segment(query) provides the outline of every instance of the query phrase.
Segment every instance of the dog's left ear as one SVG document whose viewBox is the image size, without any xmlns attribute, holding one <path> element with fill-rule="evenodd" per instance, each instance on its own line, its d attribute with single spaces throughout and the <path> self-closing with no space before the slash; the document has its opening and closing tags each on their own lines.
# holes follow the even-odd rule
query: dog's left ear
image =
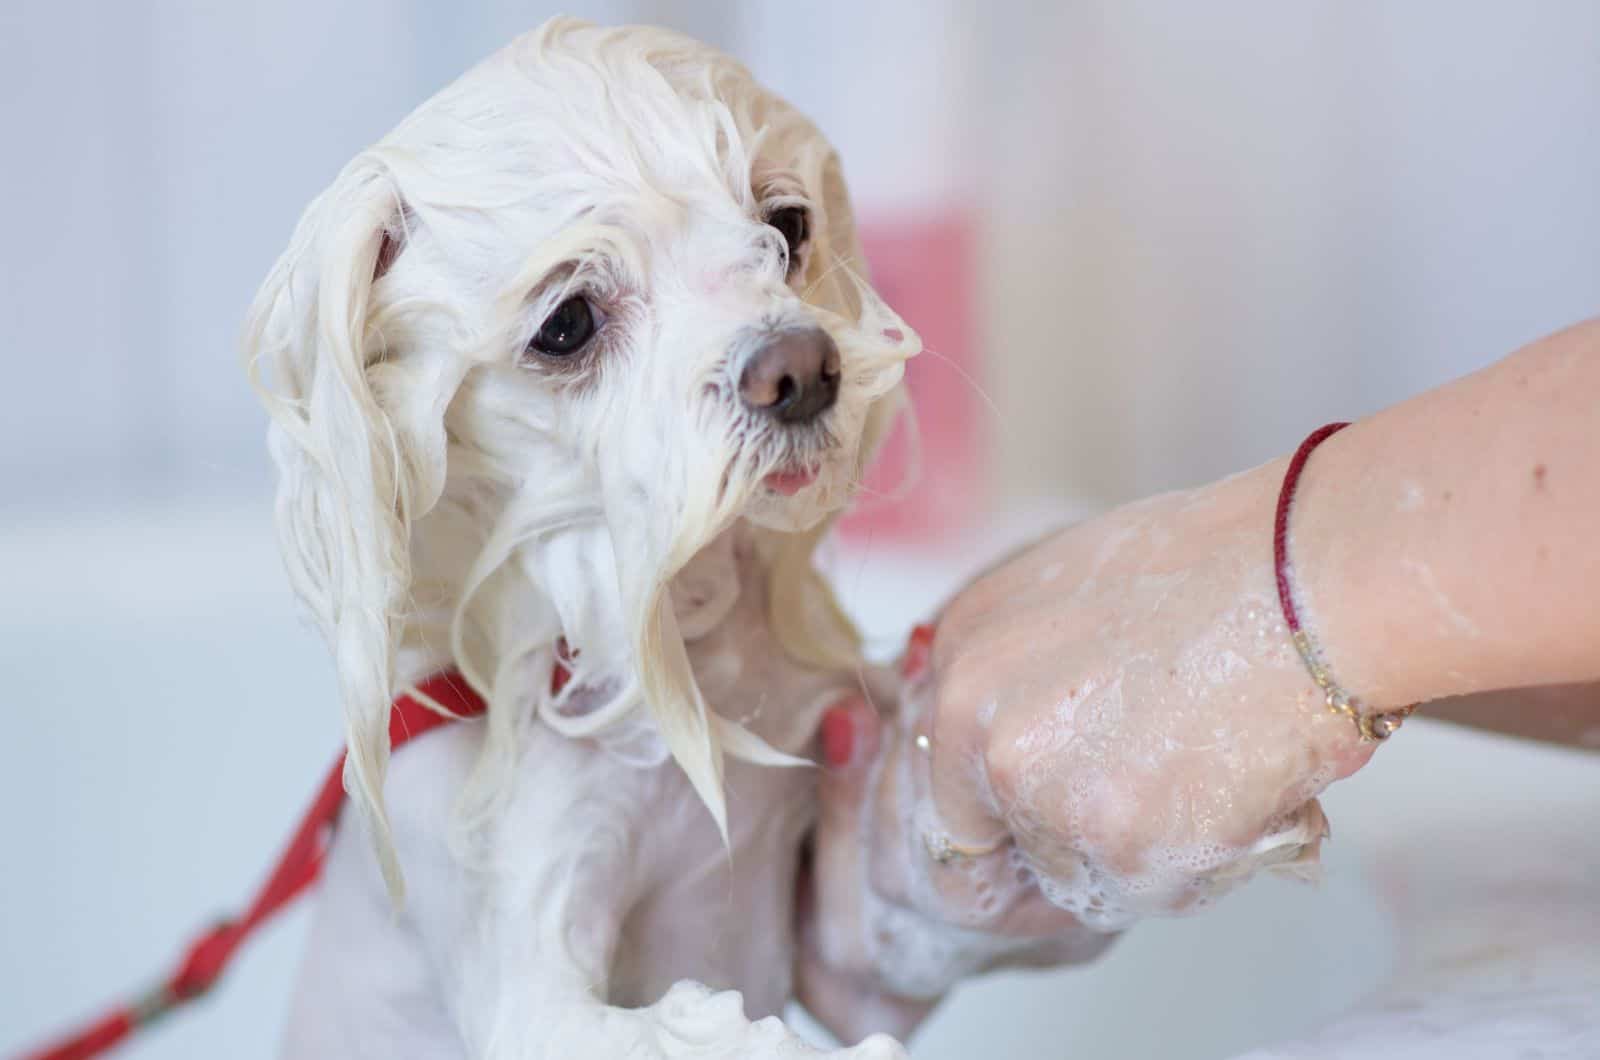
<svg viewBox="0 0 1600 1060">
<path fill-rule="evenodd" d="M 819 179 L 824 216 L 820 236 L 822 253 L 814 255 L 823 274 L 816 279 L 830 308 L 849 319 L 863 322 L 872 317 L 896 326 L 903 342 L 910 331 L 868 286 L 869 268 L 856 225 L 853 209 L 839 158 L 831 149 L 823 160 Z M 882 443 L 895 419 L 907 410 L 903 387 L 898 385 L 873 403 L 868 411 L 860 450 L 863 466 L 858 469 L 858 478 Z M 920 340 L 912 339 L 910 354 L 920 349 Z"/>
<path fill-rule="evenodd" d="M 857 229 L 852 205 L 838 155 L 830 149 L 822 160 L 819 177 L 823 214 L 819 235 L 819 252 L 813 255 L 813 267 L 819 274 L 814 282 L 820 287 L 815 297 L 832 310 L 851 320 L 862 320 L 866 315 L 893 316 L 867 285 L 869 269 Z M 860 449 L 863 465 L 858 471 L 858 477 L 883 441 L 894 421 L 906 409 L 902 387 L 897 386 L 869 408 Z"/>
<path fill-rule="evenodd" d="M 817 244 L 811 258 L 810 270 L 814 275 L 806 278 L 808 285 L 815 285 L 811 297 L 848 319 L 855 320 L 861 311 L 857 279 L 866 280 L 867 265 L 858 234 L 852 206 L 839 157 L 829 148 L 823 158 L 815 181 L 820 192 L 822 214 L 813 234 Z"/>
<path fill-rule="evenodd" d="M 443 414 L 435 424 L 407 421 L 403 364 L 390 363 L 381 331 L 371 320 L 373 286 L 403 252 L 407 218 L 394 177 L 377 157 L 362 154 L 308 207 L 289 245 L 259 292 L 247 320 L 245 350 L 250 372 L 272 418 L 269 442 L 280 476 L 276 508 L 280 543 L 293 587 L 316 619 L 333 652 L 346 720 L 346 787 L 370 828 L 391 893 L 400 898 L 400 879 L 383 802 L 395 660 L 410 582 L 410 526 L 436 500 L 443 478 Z"/>
</svg>

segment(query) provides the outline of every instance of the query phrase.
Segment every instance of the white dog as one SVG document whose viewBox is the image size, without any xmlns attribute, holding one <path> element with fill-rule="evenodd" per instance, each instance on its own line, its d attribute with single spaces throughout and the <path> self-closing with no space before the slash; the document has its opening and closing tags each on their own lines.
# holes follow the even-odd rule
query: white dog
<svg viewBox="0 0 1600 1060">
<path fill-rule="evenodd" d="M 335 653 L 348 731 L 346 785 L 370 843 L 347 821 L 334 840 L 286 1047 L 290 1057 L 810 1056 L 774 1015 L 790 995 L 794 882 L 800 842 L 814 815 L 814 773 L 791 766 L 810 753 L 821 712 L 860 681 L 856 639 L 809 560 L 830 515 L 846 503 L 893 409 L 903 363 L 920 344 L 868 287 L 837 158 L 813 126 L 726 56 L 671 32 L 555 21 L 518 40 L 433 98 L 350 164 L 310 207 L 252 309 L 246 347 L 273 420 L 270 443 L 281 474 L 278 515 L 289 572 Z M 429 675 L 456 668 L 489 704 L 486 719 L 448 725 L 390 759 L 386 725 L 393 696 Z M 841 1056 L 900 1056 L 900 1046 L 877 1036 Z"/>
</svg>

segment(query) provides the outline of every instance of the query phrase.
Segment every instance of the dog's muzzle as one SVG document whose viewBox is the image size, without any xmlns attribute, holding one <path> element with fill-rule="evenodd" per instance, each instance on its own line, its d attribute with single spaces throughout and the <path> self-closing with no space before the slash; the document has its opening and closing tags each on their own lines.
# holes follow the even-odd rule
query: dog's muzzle
<svg viewBox="0 0 1600 1060">
<path fill-rule="evenodd" d="M 840 389 L 841 363 L 839 351 L 831 337 L 819 326 L 804 326 L 760 333 L 745 358 L 739 374 L 739 393 L 746 406 L 788 426 L 812 422 L 835 404 Z"/>
</svg>

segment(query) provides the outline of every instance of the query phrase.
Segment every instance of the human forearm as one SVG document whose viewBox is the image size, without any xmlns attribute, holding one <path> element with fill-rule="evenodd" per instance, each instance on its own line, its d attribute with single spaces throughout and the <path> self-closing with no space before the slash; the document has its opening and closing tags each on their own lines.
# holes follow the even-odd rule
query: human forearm
<svg viewBox="0 0 1600 1060">
<path fill-rule="evenodd" d="M 1589 322 L 1537 342 L 1483 371 L 1391 408 L 1336 435 L 1315 452 L 1299 485 L 1291 526 L 1295 573 L 1315 630 L 1341 683 L 1376 708 L 1497 688 L 1591 680 L 1600 676 L 1600 460 L 1600 322 Z"/>
</svg>

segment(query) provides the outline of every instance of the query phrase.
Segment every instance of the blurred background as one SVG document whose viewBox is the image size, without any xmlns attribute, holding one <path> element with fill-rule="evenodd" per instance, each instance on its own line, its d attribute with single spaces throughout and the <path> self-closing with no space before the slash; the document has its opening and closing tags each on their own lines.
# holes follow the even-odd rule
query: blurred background
<svg viewBox="0 0 1600 1060">
<path fill-rule="evenodd" d="M 668 23 L 730 50 L 813 117 L 843 153 L 880 288 L 929 342 L 910 379 L 921 415 L 924 476 L 900 505 L 869 508 L 857 521 L 847 591 L 872 632 L 891 642 L 987 550 L 1041 520 L 1231 473 L 1288 450 L 1316 423 L 1358 416 L 1474 369 L 1600 306 L 1600 6 L 1585 0 L 1524 3 L 1239 0 L 1225 5 L 1145 2 L 620 0 L 552 6 L 541 0 L 9 0 L 0 11 L 0 115 L 3 125 L 0 345 L 12 380 L 0 431 L 0 651 L 7 723 L 0 758 L 0 1054 L 156 973 L 191 928 L 245 895 L 336 745 L 328 666 L 288 600 L 268 529 L 271 483 L 260 413 L 238 363 L 242 313 L 304 207 L 351 155 L 472 63 L 560 9 L 600 20 Z M 1337 1012 L 1384 968 L 1383 925 L 1318 927 L 1341 902 L 1359 908 L 1371 884 L 1359 840 L 1321 898 L 1270 888 L 1198 922 L 1150 927 L 1105 964 L 997 1022 L 999 993 L 950 1009 L 919 1054 L 1038 1039 L 1045 1018 L 1062 1055 L 1222 1056 Z M 217 1000 L 129 1053 L 149 1057 L 270 1056 L 303 923 L 299 913 L 246 958 Z M 1147 1004 L 1187 1027 L 1182 1049 L 1161 1052 Z M 1291 1001 L 1277 954 L 1287 945 L 1302 955 Z M 1194 953 L 1228 950 L 1202 969 Z"/>
</svg>

